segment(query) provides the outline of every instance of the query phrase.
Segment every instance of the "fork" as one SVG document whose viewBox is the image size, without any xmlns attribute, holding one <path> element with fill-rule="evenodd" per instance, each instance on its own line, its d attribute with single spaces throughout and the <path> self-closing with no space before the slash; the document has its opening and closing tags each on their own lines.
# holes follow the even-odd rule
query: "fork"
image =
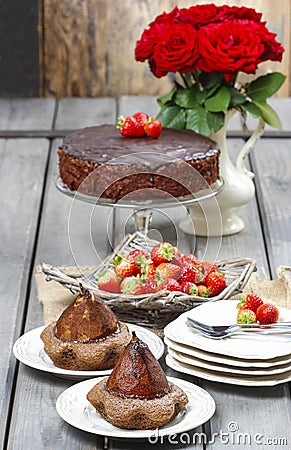
<svg viewBox="0 0 291 450">
<path fill-rule="evenodd" d="M 226 326 L 212 326 L 205 324 L 203 324 L 188 317 L 186 322 L 189 327 L 196 330 L 201 334 L 207 337 L 217 339 L 225 337 L 236 334 L 244 334 L 246 333 L 261 336 L 272 335 L 274 336 L 291 338 L 291 322 L 285 322 L 277 323 L 270 325 L 252 324 L 248 324 L 245 326 L 238 324 L 234 324 Z"/>
</svg>

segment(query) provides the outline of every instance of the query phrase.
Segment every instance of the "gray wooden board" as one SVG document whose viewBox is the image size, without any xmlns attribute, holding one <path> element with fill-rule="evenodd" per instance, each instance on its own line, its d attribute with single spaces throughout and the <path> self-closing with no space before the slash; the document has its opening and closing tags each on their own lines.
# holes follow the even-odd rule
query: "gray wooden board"
<svg viewBox="0 0 291 450">
<path fill-rule="evenodd" d="M 92 205 L 79 201 L 74 201 L 56 189 L 55 182 L 58 174 L 57 155 L 57 147 L 61 141 L 57 139 L 53 144 L 48 172 L 39 237 L 34 270 L 38 264 L 44 261 L 56 265 L 75 265 L 76 262 L 72 253 L 71 245 L 75 248 L 74 243 L 78 242 L 80 251 L 75 257 L 78 264 L 92 265 L 99 263 L 99 257 L 103 258 L 108 252 L 106 239 L 107 225 L 107 208 L 100 207 L 95 214 L 96 217 L 91 220 L 92 210 Z M 55 403 L 58 396 L 65 388 L 72 384 L 72 382 L 61 380 L 51 375 L 28 368 L 21 364 L 18 379 L 11 422 L 10 437 L 8 448 L 14 449 L 21 448 L 31 448 L 31 436 L 33 436 L 33 445 L 37 448 L 70 449 L 75 448 L 84 449 L 103 448 L 103 438 L 78 431 L 64 422 L 58 415 L 55 408 Z M 32 278 L 32 287 L 29 300 L 25 330 L 27 331 L 43 324 L 42 309 L 38 302 L 35 282 Z M 75 103 L 72 98 L 71 105 L 71 116 L 73 123 L 79 114 L 79 122 L 82 127 L 82 110 L 73 107 Z M 93 247 L 88 230 L 90 231 L 91 222 L 93 227 L 97 224 L 96 233 L 94 241 L 98 250 L 98 255 Z M 96 102 L 91 114 L 101 119 L 104 109 L 98 109 L 99 102 Z M 67 231 L 71 209 L 73 214 L 71 222 L 70 232 Z M 72 128 L 72 123 L 66 118 L 68 128 Z M 84 115 L 86 123 L 89 116 L 88 112 Z M 23 405 L 27 406 L 23 415 Z M 114 105 L 110 103 L 114 111 Z"/>
<path fill-rule="evenodd" d="M 290 265 L 291 259 L 291 206 L 290 202 L 291 182 L 291 161 L 290 152 L 291 140 L 288 139 L 280 140 L 263 139 L 258 143 L 256 151 L 252 154 L 252 158 L 254 170 L 258 175 L 256 178 L 257 190 L 261 199 L 261 211 L 271 269 L 273 278 L 277 277 L 276 270 L 279 265 Z"/>
<path fill-rule="evenodd" d="M 53 121 L 56 100 L 49 98 L 45 99 L 37 98 L 28 99 L 22 98 L 24 99 L 0 99 L 0 130 L 46 130 L 51 129 Z"/>
<path fill-rule="evenodd" d="M 266 442 L 266 438 L 286 438 L 290 443 L 290 418 L 291 414 L 290 403 L 288 396 L 288 385 L 284 384 L 274 387 L 252 388 L 202 381 L 202 385 L 215 399 L 217 406 L 217 411 L 210 424 L 210 436 L 222 432 L 226 433 L 223 444 L 219 437 L 215 438 L 213 444 L 208 448 L 220 450 L 222 445 L 226 448 L 237 449 L 241 448 L 243 442 L 238 439 L 246 439 L 246 443 L 251 441 L 251 448 L 264 448 L 259 441 L 256 445 L 255 436 L 259 433 L 263 435 L 262 442 Z M 256 185 L 263 188 L 257 190 L 255 199 L 239 210 L 240 214 L 246 225 L 244 230 L 237 235 L 222 238 L 219 260 L 237 256 L 247 256 L 256 259 L 258 264 L 258 270 L 261 276 L 270 276 L 264 240 L 269 238 L 268 253 L 269 257 L 274 247 L 276 236 L 280 245 L 277 262 L 284 254 L 288 254 L 288 241 L 285 237 L 288 233 L 288 225 L 285 229 L 284 239 L 279 240 L 277 233 L 278 227 L 272 220 L 273 214 L 269 210 L 271 205 L 281 211 L 282 203 L 278 203 L 279 195 L 273 197 L 279 184 L 276 176 L 271 176 L 272 170 L 270 166 L 268 171 L 267 166 L 274 151 L 274 147 L 266 140 L 261 140 L 251 154 L 252 160 L 261 162 L 253 165 L 255 175 Z M 285 164 L 288 159 L 286 151 L 288 146 L 283 141 L 280 146 L 281 141 L 274 143 L 275 148 L 284 148 L 285 152 L 281 159 L 286 162 L 281 167 L 282 171 L 286 170 Z M 259 213 L 260 209 L 268 211 L 268 222 L 261 223 Z M 282 183 L 289 181 L 290 177 L 286 171 Z M 238 427 L 237 431 L 231 432 L 231 427 Z M 270 153 L 268 158 L 265 151 L 268 147 Z M 278 414 L 274 411 L 284 411 L 283 415 Z M 200 250 L 200 239 L 198 239 L 198 247 Z M 202 240 L 202 251 L 205 244 Z M 236 155 L 235 144 L 233 149 Z M 210 247 L 214 244 L 209 242 Z M 282 219 L 281 223 L 286 223 Z M 288 189 L 285 195 L 288 195 Z"/>
<path fill-rule="evenodd" d="M 21 332 L 22 318 L 24 312 L 31 257 L 33 253 L 34 242 L 42 193 L 48 153 L 48 140 L 19 139 L 19 140 L 0 141 L 0 183 L 1 239 L 0 262 L 0 283 L 1 287 L 0 302 L 0 330 L 1 356 L 0 377 L 1 381 L 0 392 L 0 428 L 4 430 L 11 398 L 16 360 L 11 351 L 14 342 Z M 3 444 L 4 432 L 0 433 L 0 443 Z"/>
<path fill-rule="evenodd" d="M 28 448 L 33 434 L 35 448 L 56 448 L 63 449 L 80 448 L 85 449 L 98 448 L 103 448 L 103 440 L 93 435 L 77 432 L 71 427 L 63 422 L 56 412 L 55 405 L 56 400 L 63 390 L 69 386 L 71 382 L 61 382 L 58 378 L 25 367 L 21 365 L 19 373 L 19 378 L 14 403 L 14 409 L 11 424 L 11 433 L 15 438 L 10 448 Z M 84 217 L 90 217 L 90 212 L 92 205 L 78 201 L 74 203 L 76 207 L 76 217 L 69 236 L 68 231 L 68 219 L 72 203 L 72 199 L 59 192 L 56 188 L 55 182 L 58 171 L 56 149 L 59 142 L 55 141 L 53 146 L 51 159 L 48 174 L 48 184 L 45 195 L 42 219 L 39 235 L 39 242 L 36 257 L 36 265 L 44 261 L 56 265 L 76 265 L 71 249 L 69 237 L 73 241 L 78 241 L 81 245 L 80 258 L 89 265 L 96 263 L 96 255 L 87 248 L 88 238 L 87 230 L 84 226 L 85 222 Z M 26 326 L 26 330 L 34 328 L 43 324 L 42 310 L 38 302 L 35 284 L 32 279 L 32 289 L 30 295 Z M 100 253 L 102 250 L 104 230 L 100 230 Z M 22 417 L 23 404 L 27 405 L 26 415 Z M 27 428 L 26 423 L 28 419 L 34 429 Z M 35 411 L 39 412 L 35 416 Z"/>
<path fill-rule="evenodd" d="M 64 98 L 59 100 L 56 120 L 55 129 L 68 129 L 72 130 L 90 126 L 99 125 L 105 123 L 114 124 L 116 119 L 116 101 L 112 98 L 88 98 L 84 99 L 80 98 Z"/>
</svg>

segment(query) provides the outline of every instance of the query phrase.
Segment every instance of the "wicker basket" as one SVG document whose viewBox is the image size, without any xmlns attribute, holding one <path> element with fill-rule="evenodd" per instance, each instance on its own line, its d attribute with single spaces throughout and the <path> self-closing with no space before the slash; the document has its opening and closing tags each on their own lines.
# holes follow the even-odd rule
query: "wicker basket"
<svg viewBox="0 0 291 450">
<path fill-rule="evenodd" d="M 162 328 L 181 313 L 194 307 L 202 303 L 228 298 L 240 292 L 248 280 L 251 274 L 256 268 L 256 261 L 250 258 L 239 258 L 217 262 L 220 271 L 224 273 L 227 284 L 226 288 L 215 297 L 207 298 L 185 294 L 181 292 L 160 291 L 159 293 L 138 295 L 114 294 L 98 290 L 97 279 L 98 274 L 111 267 L 111 262 L 117 254 L 125 254 L 135 248 L 149 251 L 159 242 L 145 237 L 140 231 L 136 233 L 126 236 L 122 242 L 117 246 L 114 252 L 110 255 L 97 267 L 95 271 L 88 276 L 83 275 L 78 277 L 69 275 L 60 269 L 44 263 L 42 265 L 42 270 L 45 275 L 47 281 L 53 280 L 62 284 L 74 293 L 80 291 L 80 283 L 84 287 L 96 293 L 103 298 L 121 320 L 150 327 L 157 327 Z"/>
</svg>

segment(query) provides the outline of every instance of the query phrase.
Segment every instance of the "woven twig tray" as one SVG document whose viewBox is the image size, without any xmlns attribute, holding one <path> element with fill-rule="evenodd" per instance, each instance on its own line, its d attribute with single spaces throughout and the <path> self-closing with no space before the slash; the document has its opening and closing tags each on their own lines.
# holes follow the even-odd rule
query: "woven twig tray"
<svg viewBox="0 0 291 450">
<path fill-rule="evenodd" d="M 150 251 L 158 242 L 148 238 L 138 231 L 133 234 L 127 235 L 116 248 L 114 252 L 110 255 L 97 267 L 95 271 L 88 276 L 83 275 L 77 277 L 64 272 L 59 268 L 43 263 L 42 270 L 45 275 L 47 281 L 53 280 L 60 283 L 74 293 L 79 292 L 81 283 L 83 287 L 93 291 L 103 298 L 121 320 L 143 325 L 162 328 L 181 313 L 194 307 L 202 303 L 228 298 L 242 291 L 251 274 L 256 268 L 256 261 L 250 258 L 238 258 L 217 262 L 220 271 L 224 273 L 227 284 L 226 288 L 215 297 L 207 298 L 185 294 L 181 292 L 162 291 L 152 294 L 135 295 L 117 294 L 109 293 L 98 289 L 97 280 L 98 274 L 111 267 L 111 262 L 117 254 L 125 254 L 135 248 L 140 248 Z"/>
</svg>

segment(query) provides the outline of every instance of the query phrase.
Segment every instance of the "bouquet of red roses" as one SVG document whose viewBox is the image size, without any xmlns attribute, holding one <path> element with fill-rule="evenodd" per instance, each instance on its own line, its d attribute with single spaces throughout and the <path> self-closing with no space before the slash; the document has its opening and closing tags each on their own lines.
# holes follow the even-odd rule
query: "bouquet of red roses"
<svg viewBox="0 0 291 450">
<path fill-rule="evenodd" d="M 282 46 L 276 39 L 276 35 L 268 30 L 261 14 L 251 8 L 243 7 L 217 6 L 212 3 L 184 8 L 175 7 L 171 12 L 159 15 L 142 34 L 141 39 L 136 42 L 135 57 L 138 62 L 148 60 L 152 73 L 159 78 L 171 73 L 175 73 L 173 89 L 166 95 L 158 99 L 161 109 L 158 115 L 164 126 L 175 128 L 186 128 L 205 135 L 218 131 L 224 124 L 225 113 L 231 109 L 239 110 L 245 119 L 248 112 L 256 118 L 261 118 L 273 127 L 280 127 L 279 118 L 266 100 L 280 88 L 286 77 L 279 72 L 269 73 L 249 82 L 239 82 L 238 73 L 254 74 L 259 64 L 266 60 L 281 61 L 284 50 Z"/>
</svg>

